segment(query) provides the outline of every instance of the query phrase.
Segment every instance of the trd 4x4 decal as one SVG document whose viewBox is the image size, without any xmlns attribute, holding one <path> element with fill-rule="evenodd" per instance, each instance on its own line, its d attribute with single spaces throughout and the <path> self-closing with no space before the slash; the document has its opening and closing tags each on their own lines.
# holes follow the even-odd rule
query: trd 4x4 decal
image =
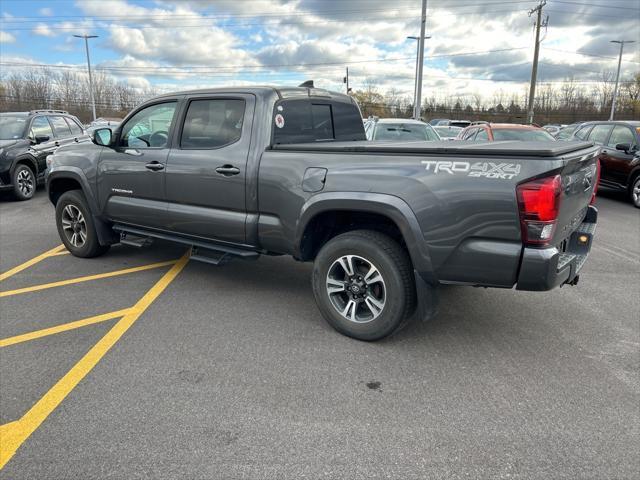
<svg viewBox="0 0 640 480">
<path fill-rule="evenodd" d="M 519 164 L 484 162 L 477 162 L 473 163 L 462 161 L 437 161 L 432 160 L 421 162 L 427 171 L 432 171 L 437 174 L 443 172 L 453 175 L 458 174 L 465 174 L 470 177 L 481 177 L 499 179 L 512 179 L 519 175 L 521 168 Z"/>
</svg>

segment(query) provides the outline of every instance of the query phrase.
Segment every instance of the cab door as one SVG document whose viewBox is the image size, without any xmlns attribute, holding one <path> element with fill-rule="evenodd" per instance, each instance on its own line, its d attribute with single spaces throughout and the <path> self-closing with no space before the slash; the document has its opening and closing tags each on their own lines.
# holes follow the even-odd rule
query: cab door
<svg viewBox="0 0 640 480">
<path fill-rule="evenodd" d="M 245 198 L 247 163 L 250 148 L 255 104 L 255 96 L 248 94 L 217 94 L 186 98 L 181 127 L 176 136 L 176 142 L 169 155 L 166 171 L 166 188 L 169 210 L 170 228 L 177 233 L 239 244 L 245 243 L 245 226 L 247 215 Z"/>
<path fill-rule="evenodd" d="M 603 148 L 600 159 L 607 164 L 607 178 L 611 181 L 626 187 L 628 178 L 632 169 L 631 162 L 633 161 L 635 152 L 638 147 L 634 132 L 630 128 L 625 125 L 615 125 L 606 144 Z M 627 144 L 632 148 L 628 151 L 617 150 L 615 146 L 619 144 Z"/>
<path fill-rule="evenodd" d="M 136 112 L 116 131 L 109 147 L 103 147 L 98 168 L 98 195 L 102 210 L 111 220 L 139 226 L 165 229 L 167 224 L 167 206 L 165 194 L 165 167 L 171 145 L 170 141 L 173 131 L 179 98 L 160 100 L 142 107 Z"/>
</svg>

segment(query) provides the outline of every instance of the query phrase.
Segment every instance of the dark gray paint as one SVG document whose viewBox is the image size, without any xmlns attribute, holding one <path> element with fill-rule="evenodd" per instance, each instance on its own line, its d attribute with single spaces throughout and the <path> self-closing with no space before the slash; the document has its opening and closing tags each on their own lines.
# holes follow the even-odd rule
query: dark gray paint
<svg viewBox="0 0 640 480">
<path fill-rule="evenodd" d="M 145 158 L 128 158 L 108 147 L 82 147 L 94 151 L 73 157 L 69 148 L 55 155 L 50 181 L 79 169 L 88 177 L 82 185 L 90 185 L 91 195 L 100 197 L 95 213 L 105 222 L 117 221 L 218 242 L 229 242 L 263 252 L 292 255 L 300 259 L 300 242 L 309 221 L 322 212 L 337 210 L 361 211 L 385 215 L 400 228 L 416 270 L 428 283 L 455 283 L 507 287 L 516 284 L 523 257 L 535 263 L 550 252 L 530 253 L 522 245 L 515 189 L 519 182 L 556 172 L 563 174 L 563 193 L 559 223 L 552 244 L 558 244 L 574 230 L 586 211 L 593 187 L 583 188 L 584 177 L 592 170 L 598 149 L 585 142 L 542 143 L 512 142 L 472 143 L 466 142 L 414 143 L 342 142 L 270 146 L 273 106 L 280 95 L 310 95 L 306 89 L 280 91 L 265 87 L 241 89 L 220 89 L 191 92 L 157 98 L 154 103 L 178 98 L 177 118 L 183 119 L 187 99 L 215 96 L 249 99 L 241 141 L 216 151 L 181 151 L 177 146 L 179 128 L 174 124 L 170 149 L 144 154 Z M 435 172 L 426 168 L 424 161 L 508 163 L 521 169 L 515 179 L 472 178 L 463 173 Z M 163 173 L 145 171 L 144 166 L 152 154 L 167 166 Z M 215 168 L 221 164 L 235 165 L 242 173 L 231 177 L 215 175 Z M 325 179 L 309 188 L 309 173 L 327 170 Z M 132 196 L 114 195 L 110 188 L 132 189 Z M 350 98 L 332 93 L 334 100 L 351 102 Z"/>
</svg>

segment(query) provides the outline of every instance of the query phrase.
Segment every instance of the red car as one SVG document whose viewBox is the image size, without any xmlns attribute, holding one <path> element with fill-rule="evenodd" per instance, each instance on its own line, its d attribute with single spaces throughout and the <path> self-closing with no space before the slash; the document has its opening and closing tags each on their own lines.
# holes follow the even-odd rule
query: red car
<svg viewBox="0 0 640 480">
<path fill-rule="evenodd" d="M 555 141 L 554 137 L 542 128 L 530 125 L 499 123 L 478 123 L 467 127 L 457 135 L 457 139 L 471 141 L 507 141 L 511 140 L 522 141 Z"/>
</svg>

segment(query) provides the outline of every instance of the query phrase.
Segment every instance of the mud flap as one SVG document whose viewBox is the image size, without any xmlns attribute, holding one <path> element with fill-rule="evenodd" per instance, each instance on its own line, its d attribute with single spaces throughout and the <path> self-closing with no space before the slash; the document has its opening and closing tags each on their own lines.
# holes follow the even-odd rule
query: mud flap
<svg viewBox="0 0 640 480">
<path fill-rule="evenodd" d="M 437 314 L 439 296 L 438 295 L 437 288 L 427 283 L 418 272 L 414 268 L 414 275 L 417 299 L 416 314 L 421 321 L 427 321 Z"/>
</svg>

